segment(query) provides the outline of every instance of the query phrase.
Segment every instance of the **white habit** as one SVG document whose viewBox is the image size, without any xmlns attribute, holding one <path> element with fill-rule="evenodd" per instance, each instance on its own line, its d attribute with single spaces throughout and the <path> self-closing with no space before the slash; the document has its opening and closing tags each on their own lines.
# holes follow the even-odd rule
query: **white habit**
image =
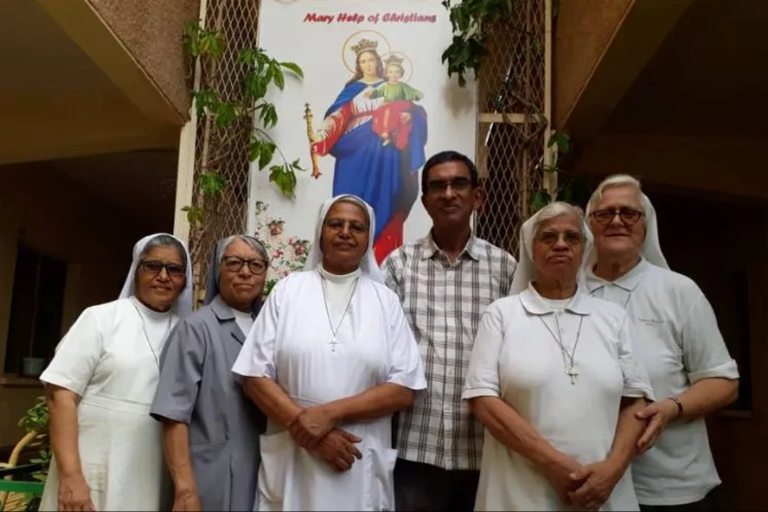
<svg viewBox="0 0 768 512">
<path fill-rule="evenodd" d="M 424 389 L 426 384 L 417 345 L 407 323 L 397 296 L 385 286 L 358 272 L 344 276 L 332 276 L 319 268 L 289 275 L 275 286 L 248 336 L 233 370 L 237 375 L 270 378 L 279 384 L 300 407 L 317 405 L 360 394 L 383 383 L 395 383 L 415 390 Z M 329 468 L 325 463 L 294 443 L 287 431 L 270 421 L 265 435 L 261 437 L 262 464 L 259 475 L 259 494 L 260 510 L 369 510 L 394 510 L 393 470 L 398 453 L 391 446 L 391 415 L 372 421 L 337 426 L 363 439 L 357 446 L 363 455 L 348 472 L 339 473 Z M 322 274 L 327 276 L 324 291 Z M 335 343 L 333 332 L 338 326 Z"/>
<path fill-rule="evenodd" d="M 159 511 L 166 505 L 168 486 L 164 468 L 161 425 L 149 416 L 159 376 L 157 360 L 169 333 L 179 318 L 171 312 L 159 313 L 146 308 L 133 296 L 86 309 L 58 345 L 55 356 L 41 377 L 42 382 L 56 385 L 74 392 L 82 397 L 78 409 L 78 427 L 79 449 L 83 474 L 91 492 L 91 497 L 97 511 Z M 40 508 L 41 512 L 58 510 L 58 489 L 59 477 L 56 462 L 52 460 Z"/>
<path fill-rule="evenodd" d="M 501 398 L 526 420 L 554 447 L 585 465 L 607 459 L 611 449 L 617 425 L 622 397 L 652 397 L 648 376 L 633 360 L 628 318 L 621 308 L 606 301 L 593 298 L 580 291 L 569 301 L 546 301 L 530 286 L 521 293 L 495 301 L 484 313 L 477 335 L 467 378 L 464 399 L 488 396 Z M 479 485 L 475 510 L 517 510 L 540 511 L 568 510 L 543 475 L 521 455 L 510 450 L 486 430 Z M 619 482 L 601 510 L 639 510 L 629 470 Z M 573 362 L 579 373 L 573 384 L 566 370 L 567 361 L 554 336 L 559 338 L 570 355 L 578 338 Z"/>
</svg>

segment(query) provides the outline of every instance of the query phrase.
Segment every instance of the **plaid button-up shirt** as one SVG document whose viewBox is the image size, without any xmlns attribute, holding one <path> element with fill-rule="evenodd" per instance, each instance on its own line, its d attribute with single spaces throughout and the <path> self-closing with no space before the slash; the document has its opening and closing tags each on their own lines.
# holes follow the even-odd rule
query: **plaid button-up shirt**
<svg viewBox="0 0 768 512">
<path fill-rule="evenodd" d="M 427 393 L 420 393 L 411 409 L 400 412 L 397 430 L 397 446 L 400 458 L 448 469 L 479 469 L 483 442 L 483 426 L 470 413 L 461 396 L 476 332 L 483 312 L 490 303 L 508 294 L 516 266 L 516 260 L 505 251 L 472 235 L 461 255 L 453 262 L 434 244 L 431 234 L 416 243 L 405 245 L 392 253 L 383 264 L 387 285 L 398 294 L 420 349 L 428 385 Z"/>
</svg>

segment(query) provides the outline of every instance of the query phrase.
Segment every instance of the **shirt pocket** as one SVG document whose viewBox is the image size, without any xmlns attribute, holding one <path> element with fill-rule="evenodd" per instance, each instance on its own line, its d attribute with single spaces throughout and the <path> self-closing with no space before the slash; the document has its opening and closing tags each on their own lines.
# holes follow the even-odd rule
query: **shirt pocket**
<svg viewBox="0 0 768 512">
<path fill-rule="evenodd" d="M 261 463 L 258 478 L 259 497 L 260 505 L 270 509 L 279 509 L 285 497 L 286 476 L 291 469 L 289 462 L 292 458 L 293 444 L 289 431 L 260 436 Z"/>
</svg>

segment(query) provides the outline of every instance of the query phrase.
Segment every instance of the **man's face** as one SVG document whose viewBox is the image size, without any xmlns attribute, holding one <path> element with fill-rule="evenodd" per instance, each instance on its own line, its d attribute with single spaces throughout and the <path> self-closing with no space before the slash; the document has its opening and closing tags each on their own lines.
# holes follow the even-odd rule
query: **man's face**
<svg viewBox="0 0 768 512">
<path fill-rule="evenodd" d="M 469 168 L 461 161 L 451 161 L 436 165 L 429 170 L 426 190 L 422 197 L 422 203 L 435 225 L 468 225 L 473 211 L 479 208 L 482 203 L 482 194 L 480 188 L 473 186 Z"/>
</svg>

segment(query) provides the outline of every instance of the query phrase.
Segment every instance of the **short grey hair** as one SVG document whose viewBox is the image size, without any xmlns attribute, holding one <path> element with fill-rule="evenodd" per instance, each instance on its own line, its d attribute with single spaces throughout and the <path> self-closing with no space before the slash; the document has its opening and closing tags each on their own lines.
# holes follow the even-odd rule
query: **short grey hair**
<svg viewBox="0 0 768 512">
<path fill-rule="evenodd" d="M 535 239 L 542 224 L 547 221 L 563 215 L 573 215 L 578 220 L 579 230 L 583 238 L 586 239 L 586 235 L 584 223 L 584 216 L 581 209 L 568 203 L 560 201 L 556 201 L 549 204 L 544 207 L 537 213 L 533 228 L 533 238 Z"/>
<path fill-rule="evenodd" d="M 233 235 L 224 239 L 219 246 L 219 253 L 217 256 L 217 265 L 215 270 L 217 282 L 220 277 L 221 270 L 221 266 L 223 262 L 226 251 L 235 241 L 240 240 L 247 244 L 252 249 L 258 253 L 267 265 L 269 265 L 269 258 L 265 246 L 254 237 L 242 235 Z"/>
<path fill-rule="evenodd" d="M 188 261 L 187 258 L 187 252 L 182 243 L 174 237 L 166 234 L 161 234 L 150 239 L 143 248 L 139 256 L 139 261 L 143 261 L 146 256 L 155 248 L 160 247 L 173 247 L 176 249 L 186 271 Z"/>
<path fill-rule="evenodd" d="M 590 198 L 587 207 L 586 215 L 589 216 L 594 209 L 595 205 L 600 201 L 605 190 L 612 188 L 623 186 L 627 186 L 636 190 L 642 210 L 645 210 L 642 199 L 642 187 L 639 180 L 627 174 L 616 174 L 606 178 L 600 183 L 595 191 Z"/>
</svg>

